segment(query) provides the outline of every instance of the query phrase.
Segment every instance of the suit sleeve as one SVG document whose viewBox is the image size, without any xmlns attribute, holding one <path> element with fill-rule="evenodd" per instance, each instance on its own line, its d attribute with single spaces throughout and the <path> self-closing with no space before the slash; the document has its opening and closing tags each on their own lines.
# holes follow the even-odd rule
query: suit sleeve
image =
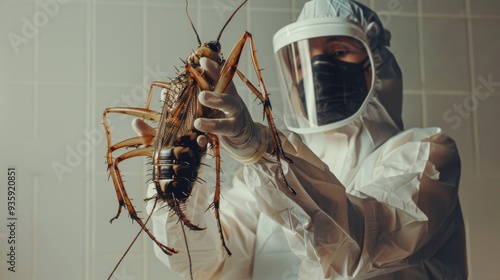
<svg viewBox="0 0 500 280">
<path fill-rule="evenodd" d="M 320 160 L 293 134 L 289 136 L 284 144 L 285 153 L 293 160 L 292 164 L 285 163 L 283 168 L 289 185 L 298 193 L 294 196 L 290 193 L 277 174 L 277 166 L 272 157 L 266 158 L 245 167 L 245 182 L 256 199 L 259 209 L 284 228 L 292 251 L 304 261 L 318 263 L 325 277 L 363 277 L 387 273 L 405 268 L 430 257 L 449 239 L 456 227 L 453 213 L 457 205 L 458 179 L 460 175 L 460 160 L 452 138 L 439 134 L 423 139 L 419 133 L 408 132 L 384 146 L 376 158 L 362 167 L 359 173 L 347 190 Z"/>
</svg>

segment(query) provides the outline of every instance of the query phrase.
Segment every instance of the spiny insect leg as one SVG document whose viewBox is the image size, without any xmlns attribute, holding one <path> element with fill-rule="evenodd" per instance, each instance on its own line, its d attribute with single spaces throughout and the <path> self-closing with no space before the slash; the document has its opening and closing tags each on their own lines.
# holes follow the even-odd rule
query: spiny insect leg
<svg viewBox="0 0 500 280">
<path fill-rule="evenodd" d="M 284 153 L 278 131 L 275 124 L 271 109 L 271 105 L 265 84 L 262 77 L 252 35 L 248 32 L 245 32 L 233 49 L 229 55 L 221 71 L 221 75 L 217 84 L 214 90 L 216 92 L 225 92 L 225 91 L 232 80 L 235 72 L 240 78 L 251 90 L 264 105 L 264 111 L 272 137 L 274 153 L 276 157 L 280 175 L 286 188 L 294 195 L 296 195 L 296 193 L 287 181 L 281 164 L 281 158 L 286 159 L 289 163 L 293 162 Z M 257 75 L 262 92 L 260 92 L 236 67 L 247 39 L 249 40 L 251 55 L 255 71 Z"/>
<path fill-rule="evenodd" d="M 218 137 L 214 134 L 207 134 L 208 139 L 212 145 L 212 151 L 213 149 L 216 165 L 216 184 L 213 203 L 209 206 L 213 207 L 216 220 L 222 244 L 228 255 L 231 256 L 232 254 L 226 244 L 222 226 L 220 219 L 220 209 L 219 211 L 220 203 L 220 198 L 221 176 L 221 167 L 220 146 Z"/>
</svg>

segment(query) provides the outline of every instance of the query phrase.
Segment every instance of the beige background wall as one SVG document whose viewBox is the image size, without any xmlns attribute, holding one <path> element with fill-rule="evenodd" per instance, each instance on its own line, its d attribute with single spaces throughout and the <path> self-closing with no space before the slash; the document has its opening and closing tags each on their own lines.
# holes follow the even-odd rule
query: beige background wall
<svg viewBox="0 0 500 280">
<path fill-rule="evenodd" d="M 112 183 L 108 182 L 104 160 L 105 142 L 101 124 L 103 108 L 114 106 L 143 106 L 142 94 L 152 81 L 175 75 L 176 69 L 197 43 L 185 15 L 183 0 L 0 0 L 0 122 L 3 133 L 0 142 L 0 279 L 105 279 L 139 228 L 124 215 L 112 225 L 108 221 L 116 212 L 117 204 Z M 471 279 L 496 279 L 500 260 L 498 234 L 500 228 L 499 209 L 500 150 L 497 145 L 500 134 L 499 114 L 500 102 L 500 54 L 500 5 L 494 0 L 367 0 L 363 2 L 376 10 L 393 35 L 392 48 L 403 69 L 405 81 L 404 118 L 406 127 L 421 126 L 440 126 L 458 142 L 463 164 L 461 199 L 467 226 Z M 251 0 L 228 27 L 222 38 L 224 53 L 228 54 L 233 44 L 246 29 L 253 32 L 267 84 L 272 94 L 277 120 L 280 125 L 279 90 L 271 43 L 272 36 L 281 27 L 294 21 L 304 0 Z M 153 257 L 151 242 L 144 235 L 135 245 L 118 271 L 119 279 L 177 279 Z M 235 0 L 191 0 L 190 12 L 203 41 L 214 39 L 224 21 L 239 2 Z M 7 271 L 9 229 L 7 225 L 7 169 L 10 165 L 17 167 L 16 217 L 17 273 Z M 142 159 L 123 163 L 129 191 L 140 205 L 146 179 Z M 113 136 L 117 139 L 135 136 L 130 129 L 130 118 L 116 117 L 113 124 Z M 261 120 L 261 109 L 244 87 L 238 84 L 257 120 Z M 235 172 L 235 162 L 225 157 L 225 180 Z M 245 52 L 241 68 L 249 73 L 248 56 Z"/>
</svg>

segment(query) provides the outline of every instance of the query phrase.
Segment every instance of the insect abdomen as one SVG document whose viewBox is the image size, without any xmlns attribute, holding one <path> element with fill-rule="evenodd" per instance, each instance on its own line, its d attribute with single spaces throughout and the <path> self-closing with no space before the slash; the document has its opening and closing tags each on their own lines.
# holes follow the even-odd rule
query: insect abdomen
<svg viewBox="0 0 500 280">
<path fill-rule="evenodd" d="M 202 158 L 204 151 L 197 145 L 196 138 L 203 133 L 193 130 L 177 138 L 171 147 L 165 147 L 158 151 L 158 155 L 153 160 L 153 177 L 159 197 L 170 204 L 174 199 L 178 202 L 184 202 L 189 196 L 194 184 L 197 180 Z"/>
</svg>

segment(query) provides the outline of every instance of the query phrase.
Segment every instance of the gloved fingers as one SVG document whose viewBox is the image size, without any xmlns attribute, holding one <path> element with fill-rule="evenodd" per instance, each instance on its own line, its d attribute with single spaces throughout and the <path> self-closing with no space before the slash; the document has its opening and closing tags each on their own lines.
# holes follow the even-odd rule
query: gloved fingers
<svg viewBox="0 0 500 280">
<path fill-rule="evenodd" d="M 208 91 L 201 91 L 198 98 L 201 104 L 207 107 L 220 110 L 228 117 L 235 117 L 239 115 L 246 106 L 243 102 L 239 96 L 232 96 L 234 95 L 216 93 Z"/>
<path fill-rule="evenodd" d="M 232 137 L 238 135 L 241 129 L 237 129 L 236 120 L 235 118 L 216 119 L 204 118 L 199 118 L 194 121 L 194 127 L 199 130 L 207 133 L 211 133 L 216 134 L 222 136 Z"/>
<path fill-rule="evenodd" d="M 139 118 L 135 118 L 132 122 L 132 127 L 135 132 L 140 136 L 155 136 L 156 134 L 156 129 L 155 129 L 148 124 L 146 122 Z"/>
<path fill-rule="evenodd" d="M 218 63 L 212 60 L 205 57 L 201 57 L 199 61 L 200 65 L 205 71 L 205 72 L 212 80 L 217 81 L 219 77 L 220 73 L 221 67 Z"/>
<path fill-rule="evenodd" d="M 203 149 L 207 147 L 208 141 L 207 137 L 205 135 L 201 135 L 197 137 L 197 143 L 199 147 Z"/>
<path fill-rule="evenodd" d="M 161 100 L 163 103 L 166 99 L 167 91 L 168 90 L 164 88 L 163 90 L 162 88 L 161 95 Z"/>
<path fill-rule="evenodd" d="M 205 57 L 201 57 L 199 61 L 200 62 L 200 66 L 204 69 L 206 74 L 214 81 L 218 81 L 220 75 L 221 67 L 218 63 L 212 60 Z M 239 94 L 238 93 L 235 86 L 233 82 L 231 82 L 228 87 L 226 91 L 227 94 L 230 94 L 234 96 Z"/>
<path fill-rule="evenodd" d="M 140 136 L 155 136 L 156 134 L 156 129 L 155 129 L 141 119 L 139 118 L 135 118 L 132 122 L 132 127 L 136 133 Z M 207 148 L 208 140 L 206 136 L 204 135 L 199 135 L 196 140 L 198 145 L 201 149 L 205 149 Z"/>
</svg>

